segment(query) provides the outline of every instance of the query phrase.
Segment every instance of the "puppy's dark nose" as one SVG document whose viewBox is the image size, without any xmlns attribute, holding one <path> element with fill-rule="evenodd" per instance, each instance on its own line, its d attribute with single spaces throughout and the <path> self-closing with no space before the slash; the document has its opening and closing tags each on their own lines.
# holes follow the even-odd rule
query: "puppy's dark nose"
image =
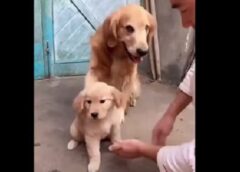
<svg viewBox="0 0 240 172">
<path fill-rule="evenodd" d="M 96 112 L 92 112 L 94 113 L 91 113 L 92 118 L 96 119 L 98 117 L 98 113 Z"/>
<path fill-rule="evenodd" d="M 148 50 L 137 49 L 136 51 L 139 56 L 143 56 L 147 54 L 148 52 Z"/>
</svg>

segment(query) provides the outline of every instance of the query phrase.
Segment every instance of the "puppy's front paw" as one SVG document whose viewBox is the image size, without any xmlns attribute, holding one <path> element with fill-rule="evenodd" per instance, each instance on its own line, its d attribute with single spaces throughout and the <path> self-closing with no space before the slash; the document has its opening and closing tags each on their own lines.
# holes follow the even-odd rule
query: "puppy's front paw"
<svg viewBox="0 0 240 172">
<path fill-rule="evenodd" d="M 120 133 L 116 133 L 112 135 L 111 140 L 112 143 L 116 143 L 120 141 L 121 141 L 121 134 Z"/>
<path fill-rule="evenodd" d="M 97 172 L 99 169 L 99 163 L 94 162 L 90 162 L 88 166 L 88 172 Z"/>
<path fill-rule="evenodd" d="M 117 137 L 112 139 L 111 140 L 112 144 L 117 143 L 121 141 L 121 140 L 120 136 L 118 139 Z"/>
<path fill-rule="evenodd" d="M 123 124 L 125 120 L 125 115 L 126 114 L 122 115 L 121 120 L 120 118 L 120 123 Z"/>
<path fill-rule="evenodd" d="M 78 146 L 78 142 L 74 140 L 70 140 L 68 143 L 67 148 L 68 150 L 72 150 Z"/>
</svg>

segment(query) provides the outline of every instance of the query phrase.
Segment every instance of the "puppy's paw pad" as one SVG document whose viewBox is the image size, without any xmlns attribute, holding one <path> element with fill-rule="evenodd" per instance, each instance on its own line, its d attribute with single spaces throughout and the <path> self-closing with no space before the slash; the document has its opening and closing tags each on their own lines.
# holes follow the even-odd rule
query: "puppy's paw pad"
<svg viewBox="0 0 240 172">
<path fill-rule="evenodd" d="M 97 165 L 93 163 L 90 163 L 88 166 L 88 172 L 98 172 L 99 169 Z"/>
<path fill-rule="evenodd" d="M 70 140 L 68 143 L 67 148 L 68 150 L 72 150 L 78 146 L 78 142 L 74 140 Z"/>
</svg>

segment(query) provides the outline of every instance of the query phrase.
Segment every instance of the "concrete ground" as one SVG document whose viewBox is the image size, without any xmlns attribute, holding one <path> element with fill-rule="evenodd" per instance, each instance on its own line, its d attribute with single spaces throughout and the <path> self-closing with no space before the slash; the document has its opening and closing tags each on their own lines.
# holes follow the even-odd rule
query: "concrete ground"
<svg viewBox="0 0 240 172">
<path fill-rule="evenodd" d="M 35 168 L 35 172 L 83 172 L 87 171 L 88 158 L 85 147 L 83 144 L 71 152 L 67 150 L 67 144 L 70 138 L 69 131 L 69 127 L 74 117 L 72 106 L 73 99 L 83 87 L 83 77 L 71 77 L 67 78 L 35 81 L 35 103 L 34 107 L 35 111 L 34 116 L 35 114 L 35 141 L 34 148 L 35 156 L 34 160 Z M 130 109 L 122 129 L 122 134 L 123 138 L 137 138 L 150 143 L 151 135 L 151 130 L 156 122 L 162 115 L 166 109 L 169 103 L 173 98 L 177 88 L 157 83 L 150 83 L 147 78 L 142 77 L 142 93 L 136 107 Z M 108 151 L 109 142 L 102 142 L 101 149 L 102 161 L 101 163 L 100 172 L 158 172 L 156 164 L 147 159 L 141 158 L 134 160 L 125 160 L 118 157 Z M 167 143 L 171 145 L 188 141 L 194 137 L 195 119 L 194 110 L 191 104 L 178 118 L 172 133 L 169 137 Z"/>
</svg>

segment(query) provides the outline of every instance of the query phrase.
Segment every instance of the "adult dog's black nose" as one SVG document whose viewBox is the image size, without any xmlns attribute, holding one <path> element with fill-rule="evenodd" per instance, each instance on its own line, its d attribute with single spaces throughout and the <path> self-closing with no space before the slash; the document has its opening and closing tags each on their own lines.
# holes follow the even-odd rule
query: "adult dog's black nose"
<svg viewBox="0 0 240 172">
<path fill-rule="evenodd" d="M 143 56 L 147 54 L 148 52 L 148 50 L 137 49 L 136 51 L 139 56 Z"/>
<path fill-rule="evenodd" d="M 98 117 L 98 113 L 96 112 L 92 112 L 94 113 L 91 113 L 92 118 L 96 119 Z"/>
</svg>

